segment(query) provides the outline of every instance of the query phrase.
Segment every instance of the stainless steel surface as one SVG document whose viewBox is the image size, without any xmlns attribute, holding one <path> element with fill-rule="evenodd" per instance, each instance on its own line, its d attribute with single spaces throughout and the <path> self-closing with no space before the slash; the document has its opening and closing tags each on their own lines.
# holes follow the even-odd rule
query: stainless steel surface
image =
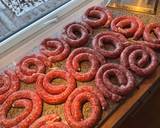
<svg viewBox="0 0 160 128">
<path fill-rule="evenodd" d="M 135 11 L 148 13 L 153 14 L 157 13 L 156 12 L 157 5 L 159 0 L 111 0 L 110 4 L 108 4 L 108 6 L 116 8 L 126 8 L 124 9 Z"/>
</svg>

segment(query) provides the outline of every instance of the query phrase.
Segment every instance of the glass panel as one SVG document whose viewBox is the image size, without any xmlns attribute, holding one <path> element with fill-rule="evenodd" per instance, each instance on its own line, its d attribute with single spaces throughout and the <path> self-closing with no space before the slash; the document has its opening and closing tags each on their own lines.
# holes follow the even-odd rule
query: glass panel
<svg viewBox="0 0 160 128">
<path fill-rule="evenodd" d="M 0 42 L 8 37 L 12 35 L 18 31 L 29 25 L 42 17 L 54 10 L 68 2 L 72 0 L 31 0 L 0 0 Z"/>
</svg>

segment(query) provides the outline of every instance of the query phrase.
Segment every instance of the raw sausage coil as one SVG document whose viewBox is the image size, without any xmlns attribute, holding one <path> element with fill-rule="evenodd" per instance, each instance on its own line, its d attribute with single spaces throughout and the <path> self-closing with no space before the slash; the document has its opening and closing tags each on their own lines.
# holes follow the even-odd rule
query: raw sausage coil
<svg viewBox="0 0 160 128">
<path fill-rule="evenodd" d="M 144 30 L 143 37 L 145 41 L 148 41 L 144 44 L 148 44 L 146 45 L 148 46 L 155 49 L 159 49 L 160 47 L 160 24 L 156 23 L 151 23 L 147 25 L 146 26 Z M 153 38 L 152 33 L 153 31 L 155 36 Z"/>
<path fill-rule="evenodd" d="M 110 11 L 103 7 L 99 6 L 95 6 L 88 8 L 82 18 L 83 21 L 87 23 L 87 24 L 93 28 L 101 27 L 101 26 L 105 27 L 109 27 L 112 20 L 112 15 Z"/>
<path fill-rule="evenodd" d="M 20 84 L 19 80 L 14 71 L 9 70 L 5 70 L 7 71 L 4 71 L 4 73 L 0 75 L 0 104 L 1 104 L 6 100 L 8 96 L 12 94 L 12 93 L 16 91 L 20 88 Z"/>
<path fill-rule="evenodd" d="M 95 50 L 99 52 L 104 56 L 108 58 L 115 58 L 119 57 L 124 48 L 125 44 L 125 43 L 127 40 L 122 34 L 113 32 L 103 32 L 98 34 L 93 38 L 92 45 Z M 105 44 L 109 44 L 110 46 L 110 44 L 114 46 L 114 49 L 112 50 L 108 49 L 110 48 L 106 49 L 105 48 Z"/>
<path fill-rule="evenodd" d="M 45 56 L 41 54 L 36 54 L 38 55 L 32 54 L 34 55 L 26 56 L 18 63 L 17 62 L 16 69 L 16 73 L 20 80 L 26 83 L 33 83 L 35 82 L 37 78 L 40 73 L 45 73 L 46 69 L 46 67 L 50 67 L 51 65 L 51 64 L 46 56 Z M 31 67 L 34 66 L 33 68 Z"/>
<path fill-rule="evenodd" d="M 71 128 L 93 128 L 98 122 L 101 118 L 102 110 L 102 108 L 105 109 L 109 106 L 108 105 L 106 101 L 103 96 L 99 90 L 91 86 L 86 85 L 79 88 L 76 88 L 70 95 L 67 100 L 64 106 L 64 110 L 65 118 Z M 83 118 L 82 109 L 83 104 L 85 103 L 88 102 L 91 104 L 91 108 L 92 110 L 89 116 L 85 119 Z"/>
<path fill-rule="evenodd" d="M 7 128 L 16 127 L 21 128 L 25 128 L 29 127 L 29 125 L 33 123 L 41 114 L 42 110 L 42 102 L 39 96 L 35 93 L 29 90 L 22 90 L 15 92 L 10 95 L 0 107 L 0 126 Z M 18 115 L 13 118 L 7 118 L 7 114 L 9 111 L 11 107 L 22 108 L 23 106 L 24 110 L 23 112 L 22 112 Z"/>
<path fill-rule="evenodd" d="M 68 72 L 72 74 L 75 78 L 76 80 L 83 81 L 89 81 L 93 79 L 94 79 L 95 76 L 97 71 L 101 64 L 102 65 L 106 63 L 106 62 L 105 58 L 99 53 L 92 49 L 84 47 L 80 47 L 82 48 L 78 48 L 74 50 L 73 50 L 67 59 L 66 64 L 66 68 Z M 89 61 L 91 63 L 91 67 L 90 67 L 89 71 L 85 72 L 79 72 L 81 71 L 80 66 L 80 62 L 82 62 L 83 61 Z"/>
<path fill-rule="evenodd" d="M 125 66 L 127 68 L 131 70 L 136 74 L 143 77 L 146 76 L 147 76 L 153 73 L 157 67 L 158 65 L 158 59 L 156 54 L 153 50 L 146 46 L 138 44 L 133 44 L 135 45 L 131 45 L 125 48 L 123 52 L 121 53 L 120 60 L 121 64 Z"/>
<path fill-rule="evenodd" d="M 144 28 L 144 24 L 138 17 L 132 16 L 122 16 L 115 18 L 111 23 L 111 29 L 114 31 L 122 34 L 128 38 L 130 37 L 134 37 L 132 38 L 136 40 L 139 39 L 143 34 Z"/>
<path fill-rule="evenodd" d="M 92 29 L 86 24 L 81 22 L 73 22 L 69 24 L 64 27 L 64 30 L 62 34 L 62 38 L 72 47 L 78 47 L 83 46 L 88 43 L 89 37 L 90 37 L 90 33 L 92 33 Z"/>
<path fill-rule="evenodd" d="M 70 94 L 76 87 L 76 82 L 73 76 L 67 72 L 66 71 L 58 70 L 53 70 L 49 72 L 45 75 L 40 75 L 37 80 L 36 87 L 36 91 L 42 99 L 46 102 L 50 104 L 59 104 L 65 102 L 67 98 Z M 64 84 L 56 86 L 56 84 L 51 84 L 52 80 L 57 78 L 60 78 L 65 80 L 67 81 L 67 85 L 62 85 Z"/>
<path fill-rule="evenodd" d="M 36 120 L 29 128 L 69 128 L 67 125 L 62 122 L 59 121 L 61 121 L 60 117 L 54 114 L 50 114 L 50 115 L 43 116 Z"/>
<path fill-rule="evenodd" d="M 114 102 L 118 102 L 120 100 L 125 96 L 131 92 L 135 86 L 135 81 L 134 77 L 130 71 L 126 68 L 121 65 L 112 63 L 108 63 L 102 66 L 101 66 L 96 75 L 96 85 L 107 98 Z M 117 78 L 118 84 L 111 81 L 111 79 L 113 76 Z"/>
<path fill-rule="evenodd" d="M 48 38 L 44 40 L 43 41 L 40 46 L 40 49 L 41 53 L 42 53 L 47 56 L 50 61 L 54 63 L 55 62 L 57 62 L 63 60 L 68 56 L 70 52 L 70 48 L 69 46 L 64 40 L 56 38 Z"/>
</svg>

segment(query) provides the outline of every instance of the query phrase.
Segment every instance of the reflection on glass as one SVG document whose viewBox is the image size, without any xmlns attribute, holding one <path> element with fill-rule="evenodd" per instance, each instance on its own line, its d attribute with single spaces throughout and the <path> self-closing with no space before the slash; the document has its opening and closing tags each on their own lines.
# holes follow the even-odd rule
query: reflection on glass
<svg viewBox="0 0 160 128">
<path fill-rule="evenodd" d="M 0 0 L 0 42 L 12 35 L 18 31 L 29 25 L 47 14 L 59 7 L 72 0 Z"/>
<path fill-rule="evenodd" d="M 125 9 L 123 8 L 130 10 L 142 12 L 154 14 L 156 10 L 156 6 L 158 2 L 158 0 L 111 0 L 110 4 L 109 5 L 109 6 L 117 8 L 121 8 Z M 107 1 L 109 0 L 104 0 Z"/>
<path fill-rule="evenodd" d="M 15 16 L 19 16 L 22 15 L 27 12 L 42 4 L 47 1 L 49 0 L 1 0 L 2 4 L 3 4 L 7 7 L 14 13 L 17 15 Z"/>
</svg>

